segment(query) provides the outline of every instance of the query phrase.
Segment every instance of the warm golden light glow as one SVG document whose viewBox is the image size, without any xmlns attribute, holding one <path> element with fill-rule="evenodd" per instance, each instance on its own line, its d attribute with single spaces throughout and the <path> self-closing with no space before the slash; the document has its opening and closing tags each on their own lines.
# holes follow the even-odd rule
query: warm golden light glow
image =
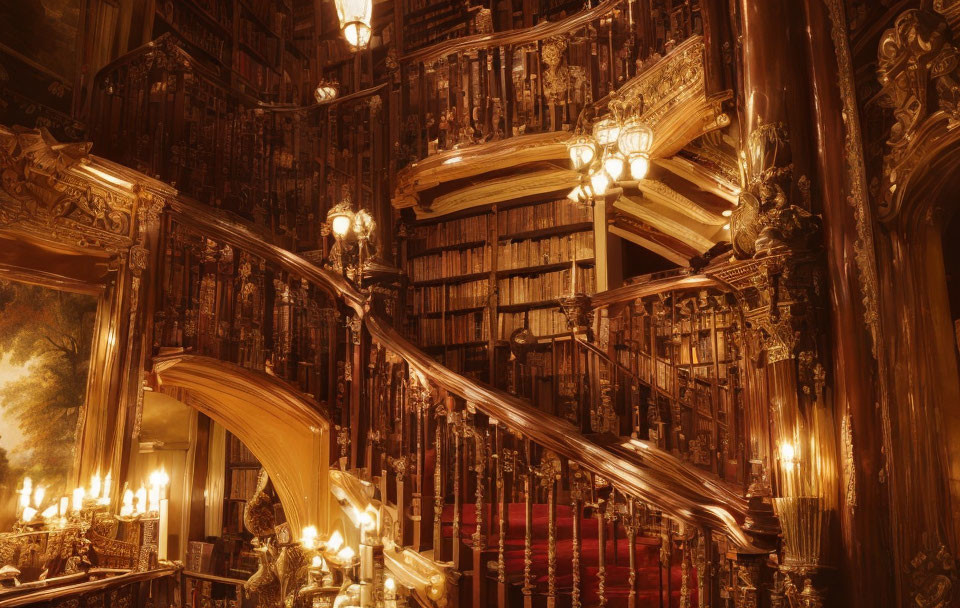
<svg viewBox="0 0 960 608">
<path fill-rule="evenodd" d="M 788 463 L 792 463 L 796 462 L 797 457 L 795 448 L 792 443 L 786 442 L 782 442 L 780 445 L 780 455 L 781 461 Z"/>
<path fill-rule="evenodd" d="M 568 144 L 568 153 L 575 170 L 579 170 L 590 165 L 596 159 L 596 147 L 592 139 L 581 135 Z"/>
<path fill-rule="evenodd" d="M 602 196 L 606 193 L 610 183 L 610 176 L 601 168 L 592 173 L 590 177 L 591 186 L 595 194 Z"/>
<path fill-rule="evenodd" d="M 336 83 L 324 80 L 321 80 L 315 89 L 314 94 L 314 98 L 318 104 L 328 103 L 336 98 L 339 91 Z"/>
<path fill-rule="evenodd" d="M 326 550 L 330 552 L 334 553 L 338 552 L 343 545 L 344 540 L 340 532 L 335 530 L 331 535 L 329 539 L 326 544 Z"/>
<path fill-rule="evenodd" d="M 607 146 L 615 143 L 618 139 L 621 129 L 619 124 L 612 116 L 599 121 L 594 125 L 593 132 L 594 137 L 601 146 Z"/>
<path fill-rule="evenodd" d="M 639 116 L 628 121 L 621 132 L 617 141 L 618 147 L 621 153 L 627 156 L 635 154 L 644 154 L 649 155 L 653 140 L 653 133 L 652 129 L 640 121 Z"/>
<path fill-rule="evenodd" d="M 301 536 L 301 545 L 305 548 L 311 550 L 316 547 L 316 539 L 318 535 L 317 527 L 313 526 L 307 526 L 302 529 Z"/>
<path fill-rule="evenodd" d="M 624 157 L 618 153 L 614 152 L 605 155 L 603 161 L 603 166 L 604 170 L 613 182 L 618 181 L 622 175 L 624 170 Z"/>
<path fill-rule="evenodd" d="M 372 0 L 335 0 L 341 30 L 348 43 L 356 49 L 364 48 L 369 42 L 371 34 L 372 6 Z"/>
<path fill-rule="evenodd" d="M 649 157 L 644 154 L 635 154 L 630 157 L 629 161 L 631 176 L 636 180 L 641 180 L 645 178 L 649 170 L 650 162 Z"/>
</svg>

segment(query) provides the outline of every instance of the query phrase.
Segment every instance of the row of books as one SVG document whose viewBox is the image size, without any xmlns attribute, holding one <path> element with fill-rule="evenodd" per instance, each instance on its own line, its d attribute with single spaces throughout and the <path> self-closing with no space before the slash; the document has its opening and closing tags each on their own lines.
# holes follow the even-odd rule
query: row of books
<svg viewBox="0 0 960 608">
<path fill-rule="evenodd" d="M 595 254 L 593 232 L 580 232 L 571 235 L 555 236 L 549 238 L 534 240 L 524 240 L 503 242 L 498 245 L 498 269 L 514 269 L 523 267 L 557 263 L 570 261 L 576 258 L 580 260 L 593 258 Z"/>
<path fill-rule="evenodd" d="M 489 271 L 491 266 L 490 247 L 481 246 L 464 250 L 443 251 L 437 254 L 425 256 L 413 259 L 411 265 L 411 274 L 413 282 L 447 278 Z"/>
<path fill-rule="evenodd" d="M 421 318 L 419 324 L 419 343 L 423 346 L 450 345 L 489 339 L 489 314 L 485 311 L 467 314 L 453 315 L 443 318 Z"/>
<path fill-rule="evenodd" d="M 489 293 L 489 283 L 487 279 L 449 285 L 439 285 L 422 287 L 417 290 L 413 299 L 413 308 L 414 314 L 431 313 L 486 306 Z"/>
<path fill-rule="evenodd" d="M 414 255 L 423 250 L 450 246 L 467 242 L 486 241 L 488 232 L 488 214 L 480 215 L 419 226 L 415 228 L 409 242 L 409 253 Z"/>
<path fill-rule="evenodd" d="M 279 49 L 279 39 L 268 33 L 261 27 L 249 19 L 241 18 L 239 26 L 239 36 L 241 41 L 265 57 L 270 64 L 275 66 Z"/>
<path fill-rule="evenodd" d="M 276 9 L 277 0 L 243 0 L 242 5 L 262 22 L 274 34 L 279 34 L 284 20 L 284 14 Z"/>
<path fill-rule="evenodd" d="M 192 12 L 179 3 L 170 2 L 165 4 L 162 10 L 158 8 L 161 18 L 179 33 L 185 40 L 213 56 L 217 60 L 224 64 L 226 58 L 224 52 L 227 46 L 227 39 L 222 35 L 203 25 Z"/>
<path fill-rule="evenodd" d="M 228 463 L 232 465 L 259 465 L 259 461 L 240 439 L 231 434 L 228 437 Z"/>
<path fill-rule="evenodd" d="M 498 230 L 500 235 L 506 235 L 592 221 L 592 207 L 571 204 L 567 198 L 538 204 L 511 208 L 498 212 Z"/>
<path fill-rule="evenodd" d="M 241 49 L 237 54 L 236 71 L 251 84 L 261 88 L 265 86 L 268 69 L 261 61 Z"/>
<path fill-rule="evenodd" d="M 256 488 L 259 469 L 235 469 L 230 471 L 230 487 L 229 498 L 234 499 L 248 500 L 252 497 Z"/>
<path fill-rule="evenodd" d="M 575 286 L 571 280 L 571 270 L 567 269 L 535 275 L 522 275 L 505 278 L 498 280 L 498 295 L 499 303 L 503 305 L 532 303 L 561 298 L 575 292 L 593 293 L 595 281 L 595 271 L 593 267 L 587 267 L 577 266 Z"/>
<path fill-rule="evenodd" d="M 561 311 L 551 308 L 533 309 L 525 312 L 509 313 L 499 313 L 498 318 L 498 336 L 500 340 L 508 340 L 514 331 L 524 327 L 524 317 L 527 317 L 527 328 L 536 336 L 541 337 L 558 335 L 569 331 L 565 315 Z"/>
</svg>

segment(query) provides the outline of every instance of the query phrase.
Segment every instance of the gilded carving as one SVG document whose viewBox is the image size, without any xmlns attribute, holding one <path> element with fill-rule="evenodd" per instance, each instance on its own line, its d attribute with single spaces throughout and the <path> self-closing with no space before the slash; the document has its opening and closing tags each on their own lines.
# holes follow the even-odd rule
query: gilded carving
<svg viewBox="0 0 960 608">
<path fill-rule="evenodd" d="M 854 210 L 858 238 L 854 244 L 856 265 L 858 269 L 862 303 L 864 308 L 864 322 L 870 332 L 873 357 L 877 358 L 878 326 L 878 289 L 873 237 L 866 186 L 866 171 L 863 158 L 863 147 L 853 73 L 853 67 L 844 12 L 840 0 L 825 0 L 831 21 L 831 34 L 837 58 L 838 80 L 843 111 L 844 133 L 844 154 L 847 167 L 847 202 Z"/>
<path fill-rule="evenodd" d="M 569 87 L 570 75 L 568 67 L 564 63 L 564 56 L 567 46 L 566 38 L 559 36 L 544 41 L 541 48 L 541 57 L 547 67 L 543 75 L 544 83 L 544 93 L 550 104 L 557 105 L 565 104 Z"/>
<path fill-rule="evenodd" d="M 918 164 L 921 155 L 907 152 L 923 138 L 922 133 L 931 124 L 942 123 L 943 128 L 960 117 L 960 52 L 953 43 L 952 34 L 946 19 L 936 12 L 920 9 L 909 9 L 898 16 L 893 27 L 885 31 L 879 44 L 877 76 L 882 88 L 882 102 L 893 111 L 895 123 L 891 126 L 883 163 L 882 207 L 885 214 L 895 213 L 898 190 Z"/>
<path fill-rule="evenodd" d="M 908 571 L 908 579 L 910 586 L 910 595 L 918 608 L 943 608 L 953 605 L 953 599 L 956 594 L 954 590 L 957 584 L 957 570 L 956 561 L 946 546 L 942 544 L 931 550 L 921 549 L 910 561 Z"/>
</svg>

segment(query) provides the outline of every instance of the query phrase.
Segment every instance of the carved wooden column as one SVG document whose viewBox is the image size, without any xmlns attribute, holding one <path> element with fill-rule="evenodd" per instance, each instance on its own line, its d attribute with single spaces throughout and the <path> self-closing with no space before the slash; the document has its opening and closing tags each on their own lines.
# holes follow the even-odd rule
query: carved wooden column
<svg viewBox="0 0 960 608">
<path fill-rule="evenodd" d="M 841 572 L 846 592 L 845 602 L 854 606 L 895 605 L 896 577 L 888 574 L 901 570 L 906 560 L 893 558 L 887 483 L 883 483 L 885 477 L 883 447 L 884 424 L 879 406 L 883 391 L 878 380 L 877 274 L 874 245 L 872 210 L 869 205 L 851 50 L 847 36 L 848 30 L 843 0 L 805 0 L 807 48 L 809 53 L 813 118 L 811 133 L 816 134 L 819 196 L 822 207 L 826 253 L 826 277 L 830 295 L 833 404 L 839 447 L 840 479 L 839 535 L 842 540 Z"/>
<path fill-rule="evenodd" d="M 833 409 L 825 391 L 828 347 L 824 307 L 821 222 L 818 216 L 820 194 L 812 189 L 819 178 L 811 130 L 811 109 L 805 102 L 810 90 L 805 72 L 804 35 L 805 20 L 802 3 L 740 1 L 743 100 L 740 160 L 743 183 L 739 203 L 731 222 L 731 237 L 737 257 L 756 261 L 751 285 L 741 282 L 746 321 L 760 350 L 753 353 L 755 364 L 762 366 L 770 412 L 768 429 L 764 412 L 753 409 L 747 426 L 752 437 L 771 432 L 773 453 L 750 453 L 749 458 L 773 469 L 775 504 L 783 532 L 784 560 L 780 567 L 801 577 L 823 567 L 831 551 L 825 531 L 836 522 L 839 485 Z M 762 606 L 770 597 L 761 582 L 769 579 L 762 571 L 751 576 Z M 761 559 L 751 561 L 764 567 Z"/>
</svg>

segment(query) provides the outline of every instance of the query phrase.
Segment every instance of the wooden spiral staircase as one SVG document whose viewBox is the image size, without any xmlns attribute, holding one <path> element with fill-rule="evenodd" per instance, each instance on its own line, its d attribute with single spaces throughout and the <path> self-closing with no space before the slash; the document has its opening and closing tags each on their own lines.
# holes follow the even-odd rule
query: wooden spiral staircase
<svg viewBox="0 0 960 608">
<path fill-rule="evenodd" d="M 526 399 L 454 374 L 407 341 L 388 323 L 382 301 L 363 294 L 343 278 L 267 241 L 244 227 L 186 199 L 170 200 L 161 233 L 167 256 L 159 286 L 155 343 L 257 369 L 267 369 L 318 401 L 320 412 L 339 425 L 331 446 L 331 460 L 375 482 L 381 500 L 396 509 L 395 543 L 449 567 L 449 595 L 461 606 L 692 606 L 699 596 L 718 600 L 730 587 L 731 560 L 739 556 L 766 556 L 756 540 L 775 531 L 752 509 L 736 485 L 685 462 L 654 444 L 610 431 L 594 432 L 598 403 L 584 398 L 581 419 L 573 421 L 536 409 Z M 590 342 L 581 347 L 587 365 L 627 382 L 628 373 Z M 642 403 L 625 397 L 612 401 L 624 429 L 642 417 Z M 690 284 L 687 276 L 643 287 L 645 294 Z M 634 377 L 635 388 L 643 388 L 642 377 Z"/>
</svg>

